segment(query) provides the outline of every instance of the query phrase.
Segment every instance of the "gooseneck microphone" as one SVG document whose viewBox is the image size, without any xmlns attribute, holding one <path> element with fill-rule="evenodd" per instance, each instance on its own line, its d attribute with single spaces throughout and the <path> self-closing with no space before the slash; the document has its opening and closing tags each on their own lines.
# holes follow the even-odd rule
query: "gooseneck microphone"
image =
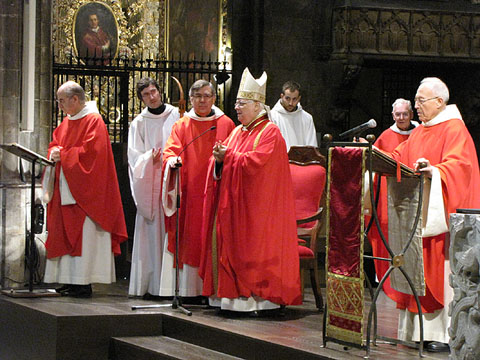
<svg viewBox="0 0 480 360">
<path fill-rule="evenodd" d="M 377 125 L 376 121 L 374 119 L 370 119 L 369 121 L 363 124 L 357 126 L 340 134 L 339 137 L 342 138 L 349 137 L 351 136 L 356 135 L 367 129 L 371 128 L 375 128 Z"/>
<path fill-rule="evenodd" d="M 174 165 L 177 167 L 181 167 L 180 156 L 192 143 L 205 134 L 210 131 L 212 131 L 216 129 L 216 126 L 211 126 L 211 127 L 200 134 L 190 141 L 180 152 L 177 157 L 177 163 Z"/>
</svg>

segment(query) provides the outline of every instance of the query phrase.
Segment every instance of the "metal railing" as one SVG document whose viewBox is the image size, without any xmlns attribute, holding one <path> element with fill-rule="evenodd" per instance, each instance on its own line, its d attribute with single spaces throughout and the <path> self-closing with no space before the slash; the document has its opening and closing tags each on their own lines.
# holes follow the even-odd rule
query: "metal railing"
<svg viewBox="0 0 480 360">
<path fill-rule="evenodd" d="M 180 92 L 172 77 L 176 77 L 182 85 L 187 98 L 188 90 L 197 79 L 204 79 L 209 81 L 217 87 L 217 98 L 216 105 L 223 109 L 225 104 L 231 104 L 228 82 L 232 72 L 227 68 L 228 62 L 200 59 L 184 60 L 141 59 L 122 57 L 115 58 L 81 57 L 70 55 L 67 62 L 59 63 L 55 55 L 53 63 L 53 78 L 52 99 L 55 98 L 56 91 L 61 84 L 69 80 L 73 80 L 77 82 L 84 88 L 88 98 L 95 101 L 108 129 L 112 143 L 126 143 L 127 141 L 129 123 L 139 114 L 144 106 L 136 95 L 136 83 L 142 78 L 147 76 L 156 79 L 162 88 L 164 102 L 177 106 L 180 96 Z M 59 110 L 53 100 L 51 131 L 55 129 L 62 120 L 65 114 Z"/>
</svg>

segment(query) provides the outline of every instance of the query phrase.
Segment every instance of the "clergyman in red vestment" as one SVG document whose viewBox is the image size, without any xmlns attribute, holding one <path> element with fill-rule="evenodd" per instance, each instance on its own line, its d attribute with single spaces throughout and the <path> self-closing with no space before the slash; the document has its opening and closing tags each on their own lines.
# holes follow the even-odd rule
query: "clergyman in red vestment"
<svg viewBox="0 0 480 360">
<path fill-rule="evenodd" d="M 282 305 L 301 304 L 300 278 L 293 191 L 285 142 L 277 126 L 269 120 L 265 105 L 266 72 L 259 80 L 255 79 L 246 68 L 242 77 L 235 106 L 240 124 L 226 140 L 215 145 L 210 163 L 205 196 L 202 259 L 199 272 L 204 281 L 203 294 L 209 297 L 210 305 L 217 306 L 224 310 L 247 312 L 278 309 Z"/>
<path fill-rule="evenodd" d="M 179 267 L 180 271 L 179 292 L 182 297 L 196 297 L 202 295 L 202 281 L 198 273 L 198 268 L 200 263 L 203 199 L 209 161 L 215 141 L 224 141 L 235 126 L 231 119 L 215 106 L 216 94 L 215 86 L 207 81 L 200 78 L 190 87 L 189 94 L 192 109 L 173 125 L 171 133 L 164 147 L 163 154 L 164 184 L 162 190 L 163 205 L 166 217 L 166 231 L 168 235 L 168 240 L 164 246 L 163 251 L 161 296 L 173 295 L 175 282 L 174 259 L 176 244 L 176 223 L 177 215 L 175 191 L 176 181 L 173 169 L 179 161 L 182 165 L 180 169 L 180 191 L 179 232 L 178 236 L 179 246 Z M 183 299 L 187 302 L 196 299 Z"/>
<path fill-rule="evenodd" d="M 430 193 L 428 218 L 436 221 L 435 226 L 429 229 L 428 220 L 423 235 L 423 251 L 426 292 L 425 296 L 419 296 L 424 316 L 424 340 L 430 341 L 425 348 L 430 351 L 448 351 L 449 327 L 448 305 L 453 296 L 453 289 L 447 284 L 450 271 L 448 256 L 448 216 L 460 208 L 480 208 L 480 176 L 478 160 L 473 140 L 467 129 L 460 113 L 456 105 L 447 105 L 449 98 L 449 91 L 444 82 L 437 78 L 424 78 L 420 84 L 415 97 L 415 105 L 421 125 L 412 132 L 409 138 L 398 146 L 392 154 L 395 159 L 422 172 L 432 179 Z M 398 337 L 402 340 L 419 341 L 419 325 L 416 304 L 412 295 L 398 293 L 397 307 L 401 308 Z M 440 210 L 438 214 L 431 214 L 430 209 L 435 207 Z"/>
<path fill-rule="evenodd" d="M 54 182 L 47 181 L 44 175 L 44 182 L 47 192 L 52 194 L 47 207 L 47 225 L 48 235 L 46 243 L 47 259 L 44 282 L 49 283 L 65 283 L 57 291 L 65 295 L 80 297 L 90 297 L 92 293 L 91 283 L 115 283 L 115 271 L 114 254 L 120 254 L 120 243 L 127 239 L 127 234 L 123 210 L 109 135 L 104 122 L 94 102 L 85 103 L 85 94 L 83 88 L 73 81 L 68 81 L 57 90 L 57 101 L 60 109 L 67 115 L 53 133 L 53 139 L 49 145 L 47 156 L 56 163 L 54 171 L 50 176 L 54 176 Z M 48 189 L 48 183 L 53 184 L 53 189 Z"/>
</svg>

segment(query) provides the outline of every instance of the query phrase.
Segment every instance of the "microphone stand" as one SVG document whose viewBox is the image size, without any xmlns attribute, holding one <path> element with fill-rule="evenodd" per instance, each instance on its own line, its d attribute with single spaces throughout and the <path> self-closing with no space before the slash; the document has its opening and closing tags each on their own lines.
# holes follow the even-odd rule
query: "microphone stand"
<svg viewBox="0 0 480 360">
<path fill-rule="evenodd" d="M 175 291 L 174 296 L 172 300 L 172 309 L 178 309 L 188 316 L 192 316 L 192 312 L 183 307 L 182 304 L 181 298 L 179 294 L 179 223 L 180 199 L 179 178 L 180 176 L 179 171 L 182 165 L 183 164 L 177 160 L 177 162 L 173 168 L 176 178 L 176 224 L 175 247 Z"/>
<path fill-rule="evenodd" d="M 179 170 L 183 164 L 180 161 L 180 155 L 187 149 L 189 145 L 208 132 L 216 129 L 216 126 L 212 126 L 206 130 L 189 142 L 177 156 L 177 161 L 173 167 L 170 167 L 175 175 L 176 197 L 176 225 L 175 248 L 175 287 L 173 299 L 171 305 L 172 309 L 178 309 L 188 316 L 192 316 L 192 312 L 183 307 L 182 304 L 181 298 L 179 295 L 179 266 L 178 268 L 179 260 L 179 221 L 180 201 L 179 176 L 180 178 Z M 167 304 L 155 304 L 151 305 L 145 305 L 131 306 L 132 310 L 141 309 L 159 308 L 169 306 L 171 306 Z"/>
<path fill-rule="evenodd" d="M 179 223 L 180 199 L 179 178 L 180 176 L 179 171 L 183 163 L 177 160 L 181 158 L 178 157 L 174 167 L 171 167 L 175 177 L 176 195 L 176 224 L 175 247 L 175 285 L 174 294 L 171 305 L 169 304 L 162 304 L 144 305 L 132 306 L 132 310 L 140 309 L 144 309 L 159 308 L 171 306 L 172 309 L 178 309 L 188 316 L 192 316 L 192 312 L 182 306 L 182 302 L 181 297 L 179 294 L 179 227 Z"/>
</svg>

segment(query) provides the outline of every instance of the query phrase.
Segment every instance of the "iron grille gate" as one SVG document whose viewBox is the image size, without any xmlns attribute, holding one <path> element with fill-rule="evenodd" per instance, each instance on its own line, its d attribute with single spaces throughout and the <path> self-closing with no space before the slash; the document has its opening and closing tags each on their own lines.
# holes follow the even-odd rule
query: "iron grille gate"
<svg viewBox="0 0 480 360">
<path fill-rule="evenodd" d="M 180 95 L 179 90 L 171 76 L 175 76 L 180 81 L 185 92 L 185 97 L 188 97 L 188 90 L 195 81 L 202 78 L 211 82 L 217 86 L 217 107 L 226 107 L 225 111 L 228 115 L 232 109 L 229 109 L 231 102 L 226 81 L 231 77 L 231 70 L 227 70 L 227 62 L 198 60 L 184 61 L 179 60 L 133 59 L 118 58 L 112 59 L 100 59 L 88 57 L 83 58 L 71 56 L 67 63 L 59 63 L 55 56 L 53 66 L 53 84 L 52 95 L 54 99 L 56 91 L 60 85 L 68 80 L 73 80 L 79 83 L 84 89 L 88 98 L 95 101 L 108 129 L 112 143 L 126 143 L 127 141 L 129 123 L 139 114 L 144 106 L 137 97 L 135 89 L 137 82 L 143 77 L 148 76 L 156 79 L 162 88 L 164 102 L 177 106 Z M 55 129 L 65 116 L 52 101 L 52 108 L 53 118 L 51 124 L 51 132 Z"/>
<path fill-rule="evenodd" d="M 128 164 L 126 160 L 129 124 L 145 105 L 137 98 L 135 88 L 138 81 L 143 77 L 148 76 L 156 79 L 162 88 L 164 102 L 177 106 L 180 95 L 178 88 L 171 76 L 175 76 L 180 81 L 187 97 L 190 86 L 197 80 L 202 78 L 211 82 L 217 86 L 217 98 L 216 105 L 224 109 L 228 116 L 233 110 L 233 103 L 228 92 L 230 81 L 226 82 L 231 77 L 231 70 L 227 70 L 225 62 L 196 60 L 188 61 L 172 61 L 148 59 L 144 60 L 126 59 L 110 59 L 80 58 L 72 56 L 67 63 L 59 63 L 54 56 L 53 71 L 52 98 L 55 98 L 56 91 L 60 85 L 68 80 L 73 80 L 77 82 L 84 88 L 89 100 L 94 100 L 105 122 L 110 135 L 117 173 L 117 178 L 120 189 L 127 228 L 129 241 L 122 244 L 122 255 L 115 258 L 117 278 L 128 278 L 130 271 L 130 257 L 133 241 L 136 208 L 130 192 L 130 187 L 128 175 Z M 53 107 L 51 126 L 52 133 L 65 116 L 52 100 Z"/>
</svg>

